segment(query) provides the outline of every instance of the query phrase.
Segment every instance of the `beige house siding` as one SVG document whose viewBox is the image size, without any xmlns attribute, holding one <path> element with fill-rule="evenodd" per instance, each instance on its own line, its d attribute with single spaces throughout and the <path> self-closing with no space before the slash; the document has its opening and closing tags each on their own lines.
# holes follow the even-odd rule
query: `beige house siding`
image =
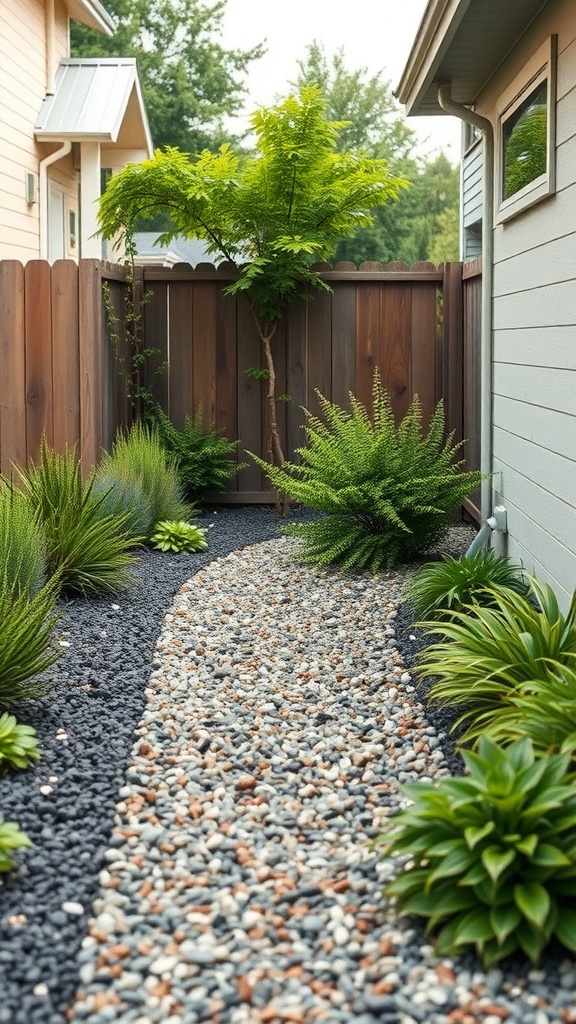
<svg viewBox="0 0 576 1024">
<path fill-rule="evenodd" d="M 25 182 L 26 171 L 38 175 L 39 160 L 57 147 L 36 144 L 33 133 L 33 127 L 47 89 L 45 4 L 40 0 L 4 0 L 0 9 L 2 22 L 0 34 L 0 259 L 18 259 L 22 261 L 38 257 L 40 244 L 39 203 L 28 205 L 26 201 Z M 56 31 L 54 60 L 55 64 L 68 53 L 68 17 L 64 5 L 58 1 L 55 5 Z M 76 177 L 72 163 L 70 159 L 55 166 L 49 172 L 50 177 L 61 182 L 70 198 L 76 205 Z"/>
<path fill-rule="evenodd" d="M 558 34 L 556 173 L 556 193 L 494 229 L 494 300 L 493 463 L 497 501 L 508 508 L 507 553 L 552 585 L 566 604 L 576 586 L 576 6 L 573 0 L 549 2 L 475 105 L 478 112 L 496 121 L 496 100 L 548 36 Z"/>
</svg>

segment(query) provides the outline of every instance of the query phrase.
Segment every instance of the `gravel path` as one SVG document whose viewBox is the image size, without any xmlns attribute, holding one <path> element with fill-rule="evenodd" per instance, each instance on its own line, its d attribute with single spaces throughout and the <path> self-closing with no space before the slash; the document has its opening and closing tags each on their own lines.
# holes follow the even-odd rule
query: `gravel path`
<svg viewBox="0 0 576 1024">
<path fill-rule="evenodd" d="M 43 707 L 44 757 L 39 767 L 15 777 L 9 813 L 35 835 L 39 849 L 20 855 L 21 868 L 0 891 L 0 1024 L 315 1024 L 500 1024 L 571 1024 L 576 1021 L 576 964 L 561 952 L 533 971 L 521 960 L 483 973 L 474 959 L 439 959 L 415 922 L 399 920 L 380 901 L 381 888 L 395 864 L 377 859 L 369 844 L 398 805 L 401 782 L 442 776 L 459 769 L 440 716 L 419 704 L 408 665 L 420 642 L 401 603 L 404 571 L 372 577 L 345 577 L 301 567 L 293 558 L 294 541 L 276 538 L 277 520 L 265 510 L 233 510 L 218 515 L 209 557 L 149 556 L 142 569 L 139 601 L 77 602 L 67 624 L 72 649 L 50 707 Z M 109 665 L 102 693 L 95 669 L 102 668 L 88 624 L 98 633 L 113 633 L 117 658 L 110 661 L 109 636 L 103 639 Z M 139 620 L 137 643 L 117 626 L 117 613 L 129 607 Z M 255 540 L 272 538 L 237 551 L 241 529 Z M 163 601 L 165 613 L 159 636 L 154 624 Z"/>
</svg>

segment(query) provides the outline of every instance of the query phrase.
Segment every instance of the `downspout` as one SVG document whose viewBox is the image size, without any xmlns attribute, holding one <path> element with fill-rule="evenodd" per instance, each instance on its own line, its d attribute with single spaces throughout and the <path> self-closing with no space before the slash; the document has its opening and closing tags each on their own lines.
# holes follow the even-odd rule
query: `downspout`
<svg viewBox="0 0 576 1024">
<path fill-rule="evenodd" d="M 43 159 L 39 161 L 39 190 L 40 212 L 40 259 L 44 260 L 48 260 L 48 167 L 66 156 L 71 152 L 72 146 L 72 142 L 69 140 L 63 143 L 60 148 Z"/>
<path fill-rule="evenodd" d="M 475 126 L 482 132 L 484 145 L 483 178 L 482 284 L 481 367 L 481 424 L 480 428 L 481 454 L 481 473 L 492 474 L 492 420 L 493 334 L 492 311 L 494 183 L 494 135 L 491 121 L 452 99 L 450 83 L 440 83 L 437 90 L 438 103 L 445 112 Z M 485 478 L 481 484 L 481 521 L 486 522 L 492 514 L 492 476 Z"/>
</svg>

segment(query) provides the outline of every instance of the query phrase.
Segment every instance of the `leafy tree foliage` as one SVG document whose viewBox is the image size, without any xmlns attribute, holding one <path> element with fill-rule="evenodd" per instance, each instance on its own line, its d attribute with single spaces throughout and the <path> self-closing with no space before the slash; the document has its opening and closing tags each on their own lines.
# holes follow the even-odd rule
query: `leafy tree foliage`
<svg viewBox="0 0 576 1024">
<path fill-rule="evenodd" d="M 325 101 L 319 89 L 309 85 L 275 107 L 258 110 L 250 119 L 256 139 L 256 155 L 240 158 L 225 144 L 217 154 L 205 150 L 194 162 L 173 147 L 138 165 L 130 165 L 112 178 L 99 206 L 103 234 L 109 238 L 129 234 L 137 217 L 152 215 L 158 207 L 169 209 L 173 227 L 164 237 L 165 241 L 178 234 L 206 239 L 212 252 L 236 265 L 239 277 L 226 289 L 232 293 L 245 292 L 259 332 L 268 373 L 267 388 L 271 425 L 269 457 L 279 466 L 284 462 L 276 421 L 275 372 L 271 341 L 289 303 L 299 297 L 309 298 L 314 289 L 325 286 L 312 264 L 331 255 L 340 239 L 352 234 L 357 226 L 371 223 L 371 210 L 396 198 L 403 182 L 389 173 L 385 162 L 355 151 L 337 152 L 337 144 L 342 125 L 327 119 Z"/>
<path fill-rule="evenodd" d="M 320 44 L 315 42 L 307 48 L 305 59 L 299 62 L 298 86 L 311 82 L 320 88 L 326 99 L 328 117 L 348 123 L 340 133 L 338 145 L 342 152 L 350 147 L 364 150 L 372 156 L 385 159 L 391 171 L 409 181 L 410 187 L 401 193 L 397 203 L 376 209 L 372 225 L 359 227 L 351 238 L 340 240 L 332 259 L 351 261 L 358 265 L 367 259 L 385 263 L 401 259 L 410 264 L 429 259 L 435 262 L 459 258 L 459 173 L 442 152 L 434 160 L 425 160 L 416 153 L 417 138 L 392 94 L 390 84 L 381 74 L 369 75 L 366 68 L 350 70 L 345 66 L 344 49 L 337 50 L 330 62 Z"/>
<path fill-rule="evenodd" d="M 137 57 L 154 146 L 172 145 L 194 155 L 209 147 L 216 148 L 224 139 L 222 123 L 225 115 L 233 115 L 241 109 L 245 92 L 244 77 L 251 63 L 264 53 L 262 45 L 246 51 L 224 49 L 218 41 L 226 0 L 204 3 L 199 0 L 106 0 L 106 7 L 117 23 L 116 34 L 110 39 L 75 21 L 71 21 L 71 54 L 82 57 Z"/>
</svg>

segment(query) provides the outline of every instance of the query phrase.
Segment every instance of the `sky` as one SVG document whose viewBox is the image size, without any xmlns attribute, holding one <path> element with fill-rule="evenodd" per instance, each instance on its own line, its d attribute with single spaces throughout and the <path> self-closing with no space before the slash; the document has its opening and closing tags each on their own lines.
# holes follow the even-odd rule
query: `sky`
<svg viewBox="0 0 576 1024">
<path fill-rule="evenodd" d="M 365 67 L 371 76 L 378 73 L 395 89 L 399 82 L 426 5 L 426 0 L 288 0 L 227 0 L 223 22 L 223 43 L 226 48 L 248 49 L 261 42 L 268 46 L 266 55 L 250 67 L 246 116 L 259 106 L 268 106 L 290 93 L 290 82 L 297 78 L 298 61 L 304 59 L 307 46 L 314 41 L 320 42 L 328 58 L 342 47 L 346 66 L 351 72 Z M 422 155 L 434 156 L 441 149 L 454 165 L 459 162 L 460 142 L 460 122 L 451 116 L 408 119 L 420 139 L 419 150 Z"/>
</svg>

